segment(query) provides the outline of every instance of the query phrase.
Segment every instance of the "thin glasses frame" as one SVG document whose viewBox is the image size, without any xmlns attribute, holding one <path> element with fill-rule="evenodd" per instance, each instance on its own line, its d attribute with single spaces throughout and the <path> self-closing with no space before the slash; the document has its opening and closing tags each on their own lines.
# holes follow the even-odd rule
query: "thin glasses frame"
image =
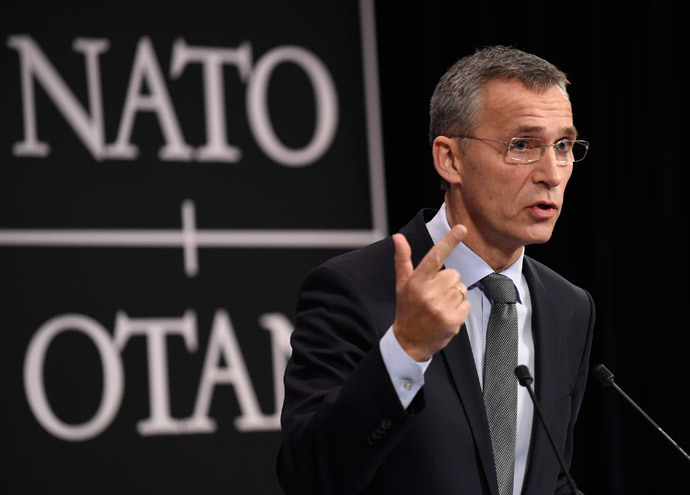
<svg viewBox="0 0 690 495">
<path fill-rule="evenodd" d="M 563 166 L 581 161 L 586 157 L 590 142 L 582 140 L 576 140 L 562 139 L 554 143 L 547 143 L 542 139 L 538 138 L 516 137 L 512 138 L 509 142 L 501 140 L 484 138 L 466 135 L 451 136 L 455 138 L 469 139 L 481 141 L 487 141 L 500 143 L 508 147 L 505 158 L 507 163 L 527 164 L 539 161 L 544 155 L 547 146 L 552 146 L 556 157 L 556 161 Z M 534 145 L 531 149 L 541 148 L 541 151 L 538 157 L 531 159 L 525 159 L 515 156 L 510 155 L 511 151 L 521 152 L 516 144 L 525 141 Z M 563 160 L 562 157 L 563 150 L 559 150 L 557 146 L 565 144 L 569 144 L 571 149 L 574 144 L 585 148 L 579 159 L 573 156 L 573 160 Z"/>
</svg>

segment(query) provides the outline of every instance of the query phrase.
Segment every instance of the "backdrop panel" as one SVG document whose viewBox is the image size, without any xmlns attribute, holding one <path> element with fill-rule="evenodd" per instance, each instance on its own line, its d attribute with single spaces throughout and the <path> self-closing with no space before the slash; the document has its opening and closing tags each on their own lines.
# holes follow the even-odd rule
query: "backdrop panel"
<svg viewBox="0 0 690 495">
<path fill-rule="evenodd" d="M 278 493 L 273 464 L 278 447 L 283 368 L 288 357 L 296 291 L 307 270 L 328 257 L 378 239 L 387 232 L 373 10 L 372 1 L 342 3 L 258 1 L 98 3 L 87 6 L 71 2 L 22 2 L 3 8 L 1 173 L 0 198 L 0 269 L 3 291 L 2 304 L 3 424 L 11 425 L 9 439 L 2 442 L 3 492 L 40 493 L 48 489 L 84 493 Z"/>
</svg>

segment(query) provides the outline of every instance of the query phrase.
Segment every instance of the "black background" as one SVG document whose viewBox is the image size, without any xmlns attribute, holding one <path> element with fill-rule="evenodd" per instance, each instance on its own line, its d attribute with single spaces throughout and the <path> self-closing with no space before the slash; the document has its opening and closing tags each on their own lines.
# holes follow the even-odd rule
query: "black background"
<svg viewBox="0 0 690 495">
<path fill-rule="evenodd" d="M 568 187 L 564 210 L 551 240 L 545 245 L 527 247 L 527 252 L 591 292 L 597 306 L 597 322 L 591 364 L 603 363 L 615 374 L 616 382 L 687 452 L 690 434 L 687 398 L 690 385 L 687 369 L 688 325 L 683 316 L 687 297 L 687 151 L 684 120 L 686 115 L 685 78 L 681 76 L 688 44 L 680 12 L 673 2 L 475 2 L 430 1 L 396 9 L 384 2 L 377 3 L 385 156 L 391 231 L 399 229 L 420 207 L 434 205 L 442 201 L 428 145 L 428 103 L 437 80 L 454 61 L 484 45 L 505 44 L 532 52 L 549 60 L 568 74 L 576 126 L 582 138 L 591 141 L 590 155 L 576 167 Z M 690 464 L 612 388 L 605 389 L 591 379 L 576 429 L 575 456 L 571 473 L 585 494 L 644 494 L 687 493 Z"/>
</svg>

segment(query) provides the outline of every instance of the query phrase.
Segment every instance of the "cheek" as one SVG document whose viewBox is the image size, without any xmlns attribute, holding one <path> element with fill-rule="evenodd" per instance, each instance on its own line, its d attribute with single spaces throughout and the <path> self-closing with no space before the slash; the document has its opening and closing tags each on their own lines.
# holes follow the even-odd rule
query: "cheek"
<svg viewBox="0 0 690 495">
<path fill-rule="evenodd" d="M 561 167 L 559 167 L 560 169 L 561 174 L 560 175 L 562 184 L 564 185 L 568 182 L 572 175 L 573 171 L 573 165 L 571 164 L 572 165 L 568 165 Z"/>
<path fill-rule="evenodd" d="M 524 197 L 529 197 L 534 194 L 534 185 L 530 171 L 526 169 L 515 169 L 506 174 L 497 181 L 497 188 L 500 188 L 501 194 L 506 203 L 524 201 Z"/>
<path fill-rule="evenodd" d="M 482 173 L 475 176 L 473 181 L 468 183 L 466 199 L 472 203 L 475 210 L 480 210 L 479 214 L 488 217 L 513 217 L 526 197 L 529 197 L 529 174 L 516 174 L 509 170 L 504 169 L 496 173 Z"/>
</svg>

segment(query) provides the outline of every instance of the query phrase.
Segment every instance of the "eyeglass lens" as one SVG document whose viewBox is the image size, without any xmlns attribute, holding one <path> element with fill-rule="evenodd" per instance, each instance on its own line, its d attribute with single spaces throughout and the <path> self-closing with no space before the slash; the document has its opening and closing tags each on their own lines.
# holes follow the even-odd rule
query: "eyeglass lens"
<svg viewBox="0 0 690 495">
<path fill-rule="evenodd" d="M 544 154 L 546 147 L 553 147 L 557 160 L 562 163 L 571 163 L 579 161 L 583 159 L 587 152 L 587 146 L 581 142 L 567 140 L 563 140 L 550 145 L 539 139 L 521 138 L 514 138 L 510 144 L 508 152 L 508 158 L 517 162 L 531 162 L 538 161 Z"/>
</svg>

